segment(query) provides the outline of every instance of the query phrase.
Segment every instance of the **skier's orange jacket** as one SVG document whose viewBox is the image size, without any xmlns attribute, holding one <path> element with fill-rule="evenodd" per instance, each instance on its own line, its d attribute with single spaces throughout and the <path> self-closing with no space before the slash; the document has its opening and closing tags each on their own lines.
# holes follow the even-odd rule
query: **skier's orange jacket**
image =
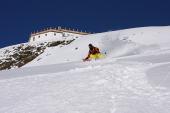
<svg viewBox="0 0 170 113">
<path fill-rule="evenodd" d="M 100 52 L 99 48 L 95 47 L 94 46 L 91 50 L 90 48 L 88 55 L 85 59 L 86 60 L 90 58 L 90 55 L 94 55 L 100 53 Z"/>
</svg>

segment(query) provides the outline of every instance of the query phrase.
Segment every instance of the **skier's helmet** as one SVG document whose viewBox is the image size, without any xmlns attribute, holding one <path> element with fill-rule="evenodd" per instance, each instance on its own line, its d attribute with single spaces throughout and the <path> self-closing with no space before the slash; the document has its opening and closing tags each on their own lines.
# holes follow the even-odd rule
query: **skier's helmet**
<svg viewBox="0 0 170 113">
<path fill-rule="evenodd" d="M 94 47 L 92 46 L 94 45 L 90 44 L 88 45 L 90 49 Z"/>
<path fill-rule="evenodd" d="M 90 47 L 94 46 L 90 43 L 89 46 Z"/>
</svg>

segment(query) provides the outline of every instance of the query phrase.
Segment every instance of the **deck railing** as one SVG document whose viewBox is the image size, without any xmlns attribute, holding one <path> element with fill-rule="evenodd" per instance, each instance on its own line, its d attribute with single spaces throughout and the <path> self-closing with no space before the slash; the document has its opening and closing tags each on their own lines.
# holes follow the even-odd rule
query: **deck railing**
<svg viewBox="0 0 170 113">
<path fill-rule="evenodd" d="M 67 30 L 67 28 L 63 28 L 59 26 L 60 27 L 54 28 L 51 27 L 40 31 L 33 32 L 32 31 L 31 36 L 34 36 L 42 34 L 49 32 L 53 32 L 60 33 L 65 32 L 77 34 L 84 35 L 92 34 L 90 32 L 84 31 L 81 30 L 68 28 Z"/>
</svg>

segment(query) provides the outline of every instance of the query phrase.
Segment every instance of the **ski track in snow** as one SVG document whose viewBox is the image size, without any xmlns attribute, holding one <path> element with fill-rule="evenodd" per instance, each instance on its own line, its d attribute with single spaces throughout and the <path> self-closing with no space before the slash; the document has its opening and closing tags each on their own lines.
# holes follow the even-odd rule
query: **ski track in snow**
<svg viewBox="0 0 170 113">
<path fill-rule="evenodd" d="M 0 113 L 170 113 L 170 93 L 168 89 L 155 85 L 151 85 L 147 77 L 146 68 L 148 64 L 142 63 L 111 63 L 107 62 L 105 65 L 100 63 L 86 63 L 89 65 L 80 65 L 80 63 L 77 64 L 77 68 L 73 68 L 68 62 L 68 69 L 62 72 L 58 72 L 53 68 L 52 70 L 56 73 L 46 74 L 42 74 L 31 76 L 18 77 L 2 79 L 0 81 L 0 101 L 1 99 L 0 108 Z M 57 65 L 55 68 L 58 69 Z"/>
<path fill-rule="evenodd" d="M 5 71 L 0 71 L 0 113 L 170 113 L 170 75 L 170 42 L 169 38 L 170 34 L 170 26 L 165 27 L 150 27 L 138 28 L 109 32 L 94 34 L 81 37 L 77 39 L 69 45 L 52 47 L 46 49 L 43 54 L 42 54 L 22 68 Z M 91 43 L 100 48 L 101 52 L 106 54 L 105 59 L 96 61 L 82 63 L 80 60 L 86 56 L 88 51 L 88 44 Z M 12 50 L 19 45 L 16 45 L 0 49 L 0 57 L 4 58 L 10 54 L 4 54 L 6 50 Z"/>
</svg>

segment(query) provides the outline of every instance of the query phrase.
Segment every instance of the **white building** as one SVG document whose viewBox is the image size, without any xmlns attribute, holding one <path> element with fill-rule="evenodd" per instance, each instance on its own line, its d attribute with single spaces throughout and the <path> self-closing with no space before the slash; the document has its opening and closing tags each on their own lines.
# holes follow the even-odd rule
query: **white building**
<svg viewBox="0 0 170 113">
<path fill-rule="evenodd" d="M 30 39 L 29 37 L 29 42 L 42 42 L 49 41 L 68 40 L 76 38 L 83 35 L 88 35 L 89 33 L 84 32 L 80 32 L 77 30 L 78 31 L 72 30 L 63 29 L 60 27 L 56 28 L 51 28 L 40 32 L 32 33 L 31 34 Z"/>
</svg>

